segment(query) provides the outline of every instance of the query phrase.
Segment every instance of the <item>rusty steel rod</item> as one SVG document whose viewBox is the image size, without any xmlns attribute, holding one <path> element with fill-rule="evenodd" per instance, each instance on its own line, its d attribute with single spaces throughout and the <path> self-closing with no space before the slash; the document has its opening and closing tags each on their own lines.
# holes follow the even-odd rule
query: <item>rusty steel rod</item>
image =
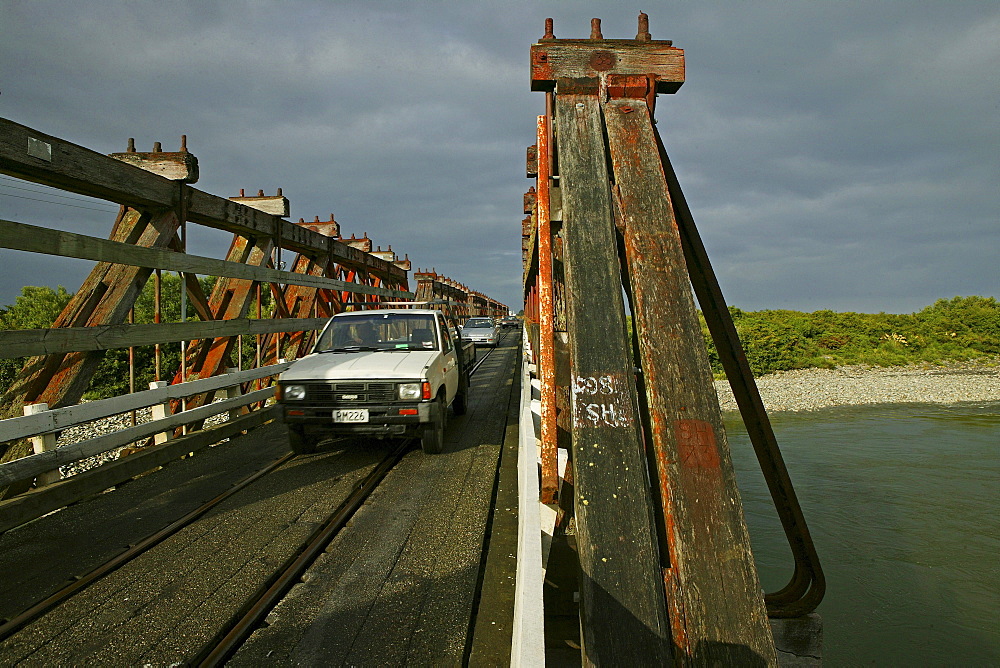
<svg viewBox="0 0 1000 668">
<path fill-rule="evenodd" d="M 129 345 L 128 350 L 129 374 L 129 393 L 133 393 L 136 391 L 135 384 L 136 375 L 135 372 L 135 348 Z M 135 323 L 135 310 L 133 306 L 128 312 L 127 321 L 130 325 Z M 131 426 L 136 426 L 136 411 L 133 409 L 130 413 L 130 422 Z"/>
<path fill-rule="evenodd" d="M 261 285 L 258 281 L 256 285 L 256 316 L 259 321 L 262 317 L 262 292 Z M 262 365 L 261 334 L 256 334 L 256 347 L 255 354 L 256 364 L 255 368 L 260 368 Z M 255 382 L 255 389 L 259 389 L 263 386 L 259 380 Z"/>
<path fill-rule="evenodd" d="M 543 115 L 537 117 L 537 136 L 538 164 L 536 209 L 538 254 L 539 318 L 540 322 L 538 374 L 540 382 L 541 421 L 540 428 L 541 454 L 541 479 L 540 502 L 550 504 L 557 502 L 558 486 L 558 453 L 557 446 L 554 329 L 552 240 L 550 214 L 550 171 L 549 118 Z"/>
<path fill-rule="evenodd" d="M 160 269 L 156 269 L 154 275 L 154 324 L 160 324 L 161 320 L 161 284 L 162 278 Z M 161 381 L 161 358 L 162 352 L 160 343 L 156 343 L 154 351 L 155 365 L 155 373 L 154 380 Z"/>
</svg>

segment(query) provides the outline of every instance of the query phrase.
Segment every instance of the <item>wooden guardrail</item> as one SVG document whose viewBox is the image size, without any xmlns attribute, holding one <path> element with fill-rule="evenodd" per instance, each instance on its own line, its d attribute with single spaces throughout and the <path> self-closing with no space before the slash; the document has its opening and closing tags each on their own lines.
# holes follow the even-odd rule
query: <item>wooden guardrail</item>
<svg viewBox="0 0 1000 668">
<path fill-rule="evenodd" d="M 0 388 L 0 418 L 12 418 L 0 435 L 0 499 L 26 492 L 44 466 L 86 450 L 154 433 L 145 425 L 88 444 L 59 449 L 59 454 L 29 455 L 31 446 L 16 426 L 32 423 L 21 415 L 23 407 L 42 404 L 69 413 L 46 413 L 49 417 L 90 413 L 96 408 L 77 406 L 106 349 L 156 346 L 156 377 L 160 380 L 160 344 L 181 342 L 181 368 L 163 370 L 163 380 L 184 388 L 182 394 L 169 390 L 170 407 L 159 429 L 200 421 L 216 409 L 208 406 L 225 385 L 202 382 L 241 364 L 242 336 L 255 337 L 257 366 L 271 371 L 252 372 L 256 390 L 244 404 L 261 404 L 280 358 L 294 359 L 309 352 L 315 334 L 331 315 L 346 309 L 414 298 L 408 286 L 409 258 L 400 260 L 392 250 L 374 249 L 368 236 L 344 238 L 337 221 L 288 222 L 289 204 L 283 194 L 220 198 L 191 187 L 198 179 L 198 162 L 183 139 L 180 151 L 137 152 L 131 139 L 127 152 L 104 155 L 11 121 L 0 118 L 0 173 L 122 205 L 108 240 L 9 220 L 0 220 L 0 248 L 95 261 L 95 267 L 50 329 L 0 332 L 0 358 L 25 358 L 24 368 L 10 388 Z M 189 254 L 186 240 L 188 223 L 230 232 L 235 235 L 224 260 Z M 179 272 L 181 283 L 182 322 L 160 322 L 161 271 Z M 155 325 L 125 322 L 140 292 L 151 278 L 155 287 Z M 469 313 L 499 312 L 499 303 L 454 282 L 454 299 L 468 305 Z M 217 277 L 210 295 L 204 294 L 197 275 Z M 157 396 L 140 392 L 141 399 L 115 399 L 108 406 L 130 405 Z M 272 297 L 271 313 L 261 311 L 264 292 Z M 199 320 L 186 319 L 188 305 Z M 135 462 L 118 469 L 135 469 Z"/>
<path fill-rule="evenodd" d="M 310 228 L 310 224 L 298 225 L 244 203 L 201 192 L 187 184 L 197 180 L 196 168 L 173 173 L 160 169 L 164 163 L 191 163 L 188 151 L 112 154 L 118 156 L 136 156 L 128 161 L 103 155 L 72 143 L 5 119 L 0 119 L 0 172 L 76 193 L 106 200 L 139 210 L 176 210 L 182 207 L 184 220 L 250 238 L 270 239 L 291 251 L 310 254 L 326 253 L 332 261 L 348 267 L 362 268 L 385 278 L 405 279 L 405 271 L 392 263 L 356 249 L 332 236 L 324 235 Z M 141 166 L 148 163 L 153 172 Z M 257 198 L 241 198 L 246 201 Z"/>
<path fill-rule="evenodd" d="M 288 201 L 279 193 L 275 196 L 220 198 L 192 188 L 199 175 L 197 161 L 183 142 L 179 152 L 136 152 L 130 141 L 129 151 L 106 156 L 8 120 L 0 119 L 0 173 L 122 205 L 108 240 L 6 220 L 0 221 L 0 248 L 97 261 L 95 267 L 49 330 L 0 331 L 0 357 L 27 359 L 19 376 L 0 398 L 0 417 L 18 417 L 23 406 L 43 403 L 55 409 L 78 403 L 106 349 L 157 346 L 156 373 L 160 374 L 159 344 L 181 341 L 183 363 L 179 369 L 163 370 L 164 378 L 179 382 L 211 377 L 240 364 L 232 355 L 241 336 L 253 336 L 257 347 L 256 366 L 268 366 L 282 357 L 293 359 L 308 351 L 313 334 L 330 316 L 350 304 L 413 299 L 406 282 L 410 264 L 389 252 L 372 252 L 370 239 L 342 239 L 337 221 L 294 224 L 282 218 L 288 215 Z M 186 227 L 190 223 L 234 233 L 225 261 L 186 253 Z M 173 271 L 180 273 L 182 314 L 189 306 L 199 319 L 160 323 L 160 272 Z M 138 295 L 151 277 L 156 287 L 156 325 L 126 323 Z M 0 442 L 0 461 L 18 459 L 31 450 L 26 440 Z M 173 412 L 212 402 L 212 390 L 172 403 Z M 197 274 L 217 277 L 211 295 L 203 294 Z M 0 489 L 0 498 L 28 490 L 24 481 Z M 273 311 L 264 314 L 260 307 L 265 290 L 273 297 Z M 287 259 L 290 271 L 281 270 Z M 249 313 L 256 302 L 257 314 Z"/>
<path fill-rule="evenodd" d="M 34 437 L 39 441 L 48 436 L 54 446 L 55 433 L 80 425 L 90 424 L 102 419 L 148 407 L 160 407 L 149 421 L 53 449 L 36 448 L 35 454 L 0 463 L 0 487 L 38 480 L 32 492 L 0 502 L 0 533 L 85 497 L 99 492 L 167 462 L 257 426 L 275 416 L 272 407 L 239 415 L 252 404 L 264 405 L 274 394 L 274 386 L 242 393 L 241 386 L 275 375 L 288 367 L 289 362 L 276 365 L 171 385 L 162 382 L 154 389 L 58 409 L 33 411 L 29 415 L 0 420 L 0 441 L 11 441 Z M 154 436 L 157 443 L 114 461 L 64 479 L 46 474 L 61 466 L 106 453 Z M 170 401 L 218 390 L 229 390 L 227 399 L 173 414 L 169 410 Z M 229 420 L 220 425 L 174 439 L 173 430 L 186 424 L 198 423 L 221 413 L 229 413 Z"/>
</svg>

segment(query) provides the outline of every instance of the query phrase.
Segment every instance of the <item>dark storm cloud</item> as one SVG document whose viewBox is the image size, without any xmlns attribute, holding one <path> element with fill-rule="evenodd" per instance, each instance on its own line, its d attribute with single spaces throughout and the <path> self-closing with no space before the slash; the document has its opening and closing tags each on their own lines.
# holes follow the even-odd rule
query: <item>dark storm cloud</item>
<svg viewBox="0 0 1000 668">
<path fill-rule="evenodd" d="M 347 234 L 367 232 L 373 241 L 516 307 L 520 304 L 520 214 L 525 147 L 533 141 L 535 115 L 542 111 L 542 96 L 529 91 L 526 53 L 552 15 L 558 37 L 586 37 L 591 16 L 601 16 L 607 37 L 632 37 L 638 9 L 593 2 L 320 2 L 60 3 L 6 2 L 0 9 L 0 115 L 101 152 L 121 151 L 130 136 L 146 151 L 157 139 L 172 151 L 184 132 L 201 165 L 200 189 L 222 196 L 281 187 L 292 203 L 292 220 L 335 214 Z M 768 307 L 908 312 L 954 294 L 999 294 L 993 249 L 997 243 L 998 97 L 995 74 L 1000 64 L 1000 10 L 988 3 L 660 3 L 645 5 L 654 38 L 672 39 L 687 52 L 687 81 L 677 95 L 659 97 L 658 122 L 729 302 L 748 309 Z M 0 187 L 0 217 L 106 236 L 114 214 L 46 205 L 3 195 L 21 192 Z M 5 251 L 0 303 L 10 303 L 29 276 L 75 289 L 85 269 Z M 219 255 L 229 242 L 207 232 L 200 252 Z"/>
</svg>

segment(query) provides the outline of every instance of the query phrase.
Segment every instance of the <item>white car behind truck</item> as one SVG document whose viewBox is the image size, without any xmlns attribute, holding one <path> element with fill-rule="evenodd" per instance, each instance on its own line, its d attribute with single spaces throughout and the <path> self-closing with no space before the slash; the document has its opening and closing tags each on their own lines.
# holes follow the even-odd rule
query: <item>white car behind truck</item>
<svg viewBox="0 0 1000 668">
<path fill-rule="evenodd" d="M 462 338 L 471 341 L 476 345 L 495 347 L 497 346 L 500 338 L 500 329 L 495 320 L 489 317 L 472 317 L 467 320 L 462 329 L 461 334 Z"/>
<path fill-rule="evenodd" d="M 277 394 L 293 451 L 300 454 L 314 451 L 319 441 L 326 437 L 338 435 L 371 435 L 381 437 L 419 437 L 425 453 L 442 452 L 449 405 L 458 416 L 465 412 L 472 364 L 475 360 L 475 345 L 458 337 L 456 328 L 443 311 L 432 308 L 393 308 L 338 314 L 332 317 L 320 335 L 312 353 L 296 361 L 279 376 Z"/>
</svg>

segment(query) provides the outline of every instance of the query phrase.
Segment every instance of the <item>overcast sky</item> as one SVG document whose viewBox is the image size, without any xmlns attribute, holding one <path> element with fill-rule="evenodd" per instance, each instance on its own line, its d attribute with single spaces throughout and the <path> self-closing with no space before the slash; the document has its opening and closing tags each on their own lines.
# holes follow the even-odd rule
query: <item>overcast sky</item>
<svg viewBox="0 0 1000 668">
<path fill-rule="evenodd" d="M 377 2 L 183 2 L 0 0 L 0 116 L 99 152 L 124 151 L 129 137 L 145 152 L 157 141 L 173 152 L 185 133 L 202 170 L 197 189 L 223 197 L 281 189 L 291 202 L 291 220 L 336 217 L 346 235 L 367 233 L 375 242 L 518 309 L 521 305 L 520 229 L 525 148 L 534 142 L 535 116 L 543 111 L 544 94 L 530 92 L 528 52 L 552 16 L 557 38 L 588 38 L 590 17 L 601 17 L 606 38 L 633 38 L 640 9 L 649 15 L 653 39 L 671 39 L 686 52 L 687 80 L 677 94 L 659 96 L 657 122 L 728 301 L 746 310 L 770 308 L 908 313 L 953 295 L 1000 295 L 1000 2 L 897 2 L 648 2 L 632 6 L 618 2 Z M 0 218 L 107 237 L 116 208 L 105 203 L 55 197 L 59 193 L 0 175 Z M 90 264 L 0 250 L 0 304 L 11 304 L 24 284 L 79 287 Z M 213 231 L 191 233 L 192 252 L 221 257 L 230 239 Z"/>
</svg>

